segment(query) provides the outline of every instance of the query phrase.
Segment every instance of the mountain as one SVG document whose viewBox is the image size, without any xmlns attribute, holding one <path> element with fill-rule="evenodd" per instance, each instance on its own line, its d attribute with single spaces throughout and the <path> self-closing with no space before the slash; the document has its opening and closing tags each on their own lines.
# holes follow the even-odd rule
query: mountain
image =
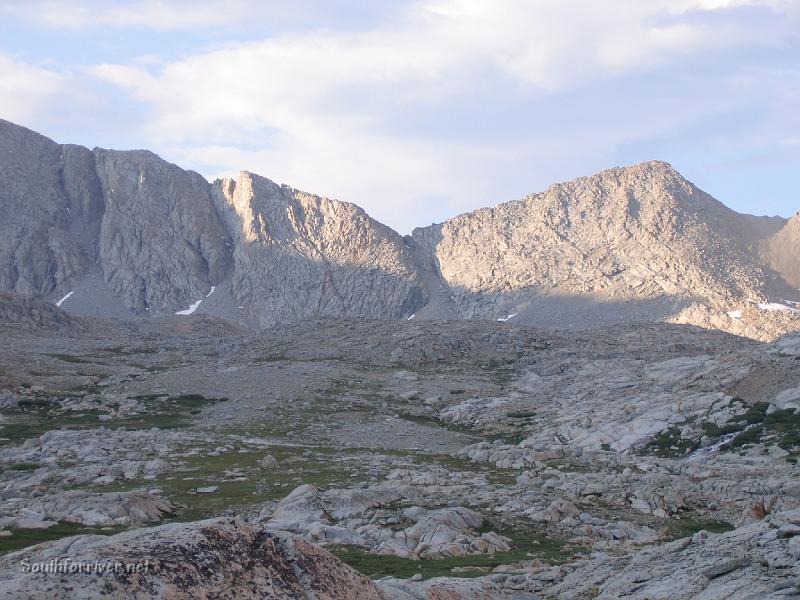
<svg viewBox="0 0 800 600">
<path fill-rule="evenodd" d="M 320 315 L 389 318 L 484 318 L 558 327 L 581 327 L 622 322 L 668 320 L 718 328 L 752 337 L 769 338 L 797 327 L 798 317 L 789 302 L 800 297 L 800 218 L 758 217 L 736 213 L 694 186 L 666 163 L 653 161 L 556 184 L 543 193 L 465 214 L 402 237 L 352 204 L 311 195 L 247 172 L 211 183 L 195 172 L 182 170 L 147 151 L 114 151 L 59 144 L 22 127 L 0 120 L 0 290 L 57 301 L 67 312 L 128 318 L 145 315 L 207 313 L 262 327 Z"/>
<path fill-rule="evenodd" d="M 770 237 L 762 241 L 760 247 L 762 254 L 762 261 L 770 265 L 791 287 L 796 289 L 800 288 L 800 212 L 785 223 L 783 227 Z"/>
<path fill-rule="evenodd" d="M 500 318 L 516 313 L 516 320 L 544 324 L 555 319 L 572 321 L 577 325 L 621 321 L 632 317 L 667 318 L 698 302 L 728 312 L 744 301 L 797 296 L 797 254 L 790 251 L 800 240 L 797 229 L 783 219 L 738 214 L 691 184 L 665 162 L 652 161 L 625 168 L 617 168 L 549 187 L 544 193 L 455 217 L 442 224 L 414 230 L 413 243 L 423 248 L 451 292 L 450 309 L 461 318 Z"/>
<path fill-rule="evenodd" d="M 224 230 L 211 200 L 209 184 L 199 175 L 173 166 L 147 151 L 119 152 L 57 144 L 26 129 L 0 121 L 0 216 L 3 224 L 0 245 L 0 289 L 53 299 L 75 292 L 72 306 L 78 306 L 81 296 L 88 309 L 116 316 L 177 310 L 223 279 L 231 262 Z"/>
<path fill-rule="evenodd" d="M 279 322 L 294 321 L 310 315 L 354 315 L 368 317 L 404 318 L 424 303 L 424 294 L 410 250 L 396 232 L 372 219 L 360 208 L 352 204 L 316 197 L 243 171 L 237 180 L 217 180 L 212 186 L 212 197 L 232 242 L 233 258 L 230 287 L 237 302 L 247 315 L 265 325 Z"/>
</svg>

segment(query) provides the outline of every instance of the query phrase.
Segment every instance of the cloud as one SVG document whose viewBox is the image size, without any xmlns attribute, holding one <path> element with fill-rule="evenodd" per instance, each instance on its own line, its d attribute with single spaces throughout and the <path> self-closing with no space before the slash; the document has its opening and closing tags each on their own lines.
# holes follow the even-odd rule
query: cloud
<svg viewBox="0 0 800 600">
<path fill-rule="evenodd" d="M 27 0 L 23 2 L 0 2 L 0 15 L 4 12 L 9 16 L 50 29 L 79 31 L 103 28 L 151 30 L 161 32 L 190 32 L 196 30 L 239 30 L 260 27 L 292 26 L 304 28 L 320 24 L 322 20 L 337 21 L 340 14 L 350 21 L 369 20 L 375 11 L 374 7 L 356 0 L 297 0 L 290 2 L 278 0 L 104 0 Z"/>
<path fill-rule="evenodd" d="M 6 119 L 20 123 L 30 123 L 43 109 L 50 109 L 59 97 L 67 88 L 69 77 L 60 73 L 15 60 L 8 56 L 0 53 L 0 116 Z"/>
<path fill-rule="evenodd" d="M 256 42 L 233 44 L 153 68 L 125 65 L 100 65 L 93 70 L 96 76 L 117 85 L 151 108 L 147 132 L 158 144 L 216 173 L 248 168 L 294 184 L 359 202 L 381 217 L 403 212 L 392 207 L 453 197 L 463 186 L 489 194 L 480 160 L 507 161 L 510 147 L 540 156 L 554 143 L 554 136 L 499 145 L 488 139 L 468 145 L 395 126 L 406 116 L 447 111 L 449 106 L 468 106 L 480 113 L 480 102 L 493 103 L 508 95 L 537 103 L 538 99 L 681 62 L 691 57 L 754 43 L 770 44 L 784 34 L 772 20 L 759 26 L 742 20 L 717 24 L 689 17 L 698 12 L 717 14 L 740 6 L 768 3 L 712 0 L 663 0 L 644 3 L 634 0 L 599 3 L 559 0 L 484 2 L 477 0 L 434 0 L 412 4 L 393 21 L 359 31 L 325 30 L 285 34 Z M 617 140 L 636 134 L 629 128 L 616 132 Z M 781 10 L 782 2 L 772 2 L 771 10 Z"/>
<path fill-rule="evenodd" d="M 375 216 L 406 232 L 415 224 L 527 193 L 550 181 L 608 165 L 620 156 L 618 148 L 638 148 L 637 140 L 667 140 L 671 131 L 691 132 L 717 113 L 735 114 L 755 98 L 774 109 L 768 130 L 787 110 L 764 97 L 789 84 L 770 77 L 764 85 L 763 63 L 742 74 L 738 65 L 761 52 L 774 52 L 795 43 L 796 4 L 785 0 L 615 0 L 599 3 L 571 0 L 422 0 L 375 12 L 364 22 L 356 18 L 358 2 L 310 0 L 299 4 L 237 0 L 223 3 L 203 0 L 100 3 L 86 0 L 77 3 L 35 2 L 6 5 L 4 10 L 43 26 L 80 31 L 93 28 L 152 30 L 190 36 L 198 29 L 223 29 L 210 49 L 202 39 L 178 60 L 165 59 L 154 44 L 146 60 L 97 64 L 87 69 L 99 95 L 111 86 L 138 108 L 136 124 L 148 144 L 170 159 L 214 176 L 247 169 L 311 191 L 359 203 Z M 781 139 L 797 137 L 791 126 L 779 134 Z M 335 25 L 326 25 L 326 19 L 338 9 Z M 253 30 L 266 32 L 254 40 Z"/>
<path fill-rule="evenodd" d="M 100 27 L 126 28 L 142 28 L 166 31 L 173 30 L 186 30 L 202 27 L 219 26 L 224 23 L 240 23 L 258 3 L 239 0 L 213 1 L 174 1 L 152 0 L 121 2 L 106 2 L 87 0 L 75 2 L 62 2 L 50 0 L 33 0 L 28 2 L 4 5 L 5 11 L 16 16 L 49 28 L 75 30 Z"/>
</svg>

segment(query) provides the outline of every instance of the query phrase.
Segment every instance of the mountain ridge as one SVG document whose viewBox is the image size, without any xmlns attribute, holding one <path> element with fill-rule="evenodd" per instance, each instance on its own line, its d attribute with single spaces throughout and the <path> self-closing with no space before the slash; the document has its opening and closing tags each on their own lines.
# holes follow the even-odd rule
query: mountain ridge
<svg viewBox="0 0 800 600">
<path fill-rule="evenodd" d="M 535 325 L 581 327 L 631 321 L 674 320 L 767 339 L 795 327 L 792 304 L 778 310 L 749 310 L 781 299 L 800 300 L 800 218 L 748 216 L 734 211 L 695 186 L 664 161 L 649 161 L 554 184 L 541 193 L 465 213 L 402 236 L 354 204 L 310 194 L 242 170 L 238 177 L 208 181 L 145 150 L 117 151 L 58 144 L 32 131 L 0 119 L 0 210 L 6 224 L 0 248 L 0 290 L 64 302 L 67 312 L 122 317 L 200 311 L 263 327 L 314 316 L 360 316 L 382 318 L 470 318 L 511 319 Z M 730 317 L 744 310 L 746 317 Z"/>
</svg>

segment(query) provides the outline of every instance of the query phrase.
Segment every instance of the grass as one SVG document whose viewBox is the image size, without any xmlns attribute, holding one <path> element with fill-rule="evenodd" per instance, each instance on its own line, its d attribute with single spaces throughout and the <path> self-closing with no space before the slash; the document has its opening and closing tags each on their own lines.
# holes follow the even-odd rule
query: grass
<svg viewBox="0 0 800 600">
<path fill-rule="evenodd" d="M 734 526 L 726 521 L 718 520 L 688 519 L 669 519 L 666 524 L 667 532 L 665 539 L 670 541 L 691 536 L 700 531 L 707 531 L 713 533 L 724 533 L 733 530 Z"/>
<path fill-rule="evenodd" d="M 41 416 L 29 418 L 25 416 L 14 415 L 15 421 L 4 423 L 0 428 L 0 446 L 22 443 L 24 440 L 40 436 L 48 431 L 55 429 L 83 429 L 89 427 L 97 427 L 99 423 L 97 413 L 88 411 L 83 413 L 70 416 L 62 415 L 57 417 L 53 416 Z"/>
<path fill-rule="evenodd" d="M 232 443 L 233 449 L 214 456 L 207 453 L 216 446 L 209 446 L 203 453 L 183 458 L 184 467 L 177 471 L 173 471 L 147 483 L 147 487 L 158 487 L 164 491 L 165 496 L 182 507 L 175 518 L 181 521 L 196 520 L 218 515 L 224 511 L 241 509 L 263 502 L 282 498 L 299 485 L 311 484 L 321 488 L 353 484 L 358 477 L 351 474 L 349 468 L 342 465 L 340 450 L 331 448 L 314 450 L 312 456 L 305 456 L 299 453 L 309 449 L 278 446 L 242 452 Z M 125 491 L 141 487 L 141 482 L 129 481 L 110 486 L 102 486 L 98 491 Z M 271 454 L 278 461 L 279 469 L 272 471 L 267 471 L 260 468 L 257 463 L 267 454 Z M 196 494 L 197 487 L 218 486 L 218 492 L 206 494 Z M 239 476 L 230 472 L 241 473 L 242 480 L 236 480 Z"/>
<path fill-rule="evenodd" d="M 800 447 L 800 414 L 795 414 L 793 409 L 779 410 L 766 414 L 770 403 L 760 402 L 748 407 L 745 413 L 733 417 L 721 426 L 709 421 L 699 424 L 704 434 L 710 438 L 717 439 L 725 435 L 738 434 L 720 448 L 726 451 L 743 451 L 750 446 L 760 443 L 776 445 L 790 453 Z M 679 458 L 699 448 L 699 441 L 682 437 L 678 427 L 672 426 L 659 434 L 639 451 L 644 454 L 653 454 L 660 457 Z M 732 399 L 731 404 L 744 401 L 738 399 Z"/>
<path fill-rule="evenodd" d="M 11 536 L 0 537 L 0 554 L 9 552 L 47 541 L 58 539 L 69 536 L 84 534 L 93 534 L 110 535 L 119 532 L 123 528 L 93 528 L 73 523 L 61 522 L 46 529 L 14 529 Z"/>
<path fill-rule="evenodd" d="M 372 578 L 391 576 L 405 579 L 419 573 L 424 579 L 442 576 L 475 577 L 482 575 L 496 567 L 522 561 L 529 561 L 535 558 L 553 564 L 564 563 L 585 548 L 570 546 L 563 540 L 534 533 L 523 533 L 501 529 L 494 530 L 513 539 L 514 547 L 511 551 L 450 558 L 417 560 L 389 555 L 373 554 L 362 548 L 348 545 L 328 547 L 327 549 L 344 562 L 358 571 Z"/>
<path fill-rule="evenodd" d="M 796 414 L 793 409 L 778 410 L 766 415 L 767 403 L 760 403 L 750 409 L 745 416 L 747 423 L 754 426 L 740 433 L 723 447 L 727 450 L 745 448 L 749 446 L 771 438 L 772 443 L 789 452 L 800 447 L 800 415 Z"/>
<path fill-rule="evenodd" d="M 45 353 L 44 355 L 61 361 L 76 364 L 93 364 L 91 363 L 103 364 L 98 361 L 92 360 L 69 354 L 59 353 Z"/>
<path fill-rule="evenodd" d="M 398 412 L 399 418 L 408 421 L 413 422 L 419 425 L 430 426 L 473 437 L 477 434 L 476 430 L 468 427 L 443 422 L 430 415 L 423 415 L 406 412 Z"/>
<path fill-rule="evenodd" d="M 526 419 L 537 416 L 535 411 L 517 411 L 515 412 L 509 412 L 506 416 L 513 419 Z"/>
<path fill-rule="evenodd" d="M 142 401 L 144 408 L 140 414 L 100 422 L 99 416 L 104 413 L 99 410 L 84 410 L 78 413 L 60 410 L 59 398 L 24 400 L 20 401 L 15 409 L 4 409 L 3 414 L 10 419 L 0 427 L 0 445 L 17 444 L 27 439 L 37 437 L 48 431 L 56 429 L 83 429 L 103 426 L 110 429 L 122 428 L 147 429 L 154 427 L 169 429 L 185 427 L 191 424 L 191 415 L 200 411 L 203 406 L 227 400 L 226 398 L 208 398 L 198 394 L 189 394 L 172 397 L 149 395 L 136 396 L 135 399 Z"/>
<path fill-rule="evenodd" d="M 490 359 L 485 366 L 485 368 L 493 373 L 494 382 L 502 388 L 509 384 L 514 380 L 516 373 L 515 369 L 513 367 L 515 361 L 512 360 L 500 361 L 496 359 Z"/>
<path fill-rule="evenodd" d="M 677 426 L 672 426 L 662 431 L 642 449 L 642 453 L 650 454 L 664 458 L 678 458 L 686 455 L 700 447 L 699 441 L 683 438 L 680 430 Z"/>
<path fill-rule="evenodd" d="M 41 466 L 37 463 L 27 462 L 19 462 L 21 463 L 16 463 L 8 466 L 7 469 L 13 471 L 29 471 L 37 469 Z"/>
<path fill-rule="evenodd" d="M 126 356 L 142 354 L 154 354 L 158 352 L 156 349 L 143 347 L 141 348 L 134 348 L 123 346 L 117 346 L 102 349 L 101 351 L 105 353 L 117 356 Z"/>
</svg>

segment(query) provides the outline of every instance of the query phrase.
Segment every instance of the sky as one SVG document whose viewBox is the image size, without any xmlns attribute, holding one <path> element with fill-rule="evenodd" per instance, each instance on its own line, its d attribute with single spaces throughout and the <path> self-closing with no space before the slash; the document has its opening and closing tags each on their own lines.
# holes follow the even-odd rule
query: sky
<svg viewBox="0 0 800 600">
<path fill-rule="evenodd" d="M 62 142 L 119 149 L 146 148 L 211 180 L 246 170 L 312 193 L 356 203 L 401 233 L 468 211 L 542 191 L 550 184 L 614 167 L 654 159 L 665 160 L 701 188 L 740 212 L 789 216 L 800 210 L 797 182 L 800 163 L 800 0 L 440 0 L 359 2 L 355 0 L 198 0 L 80 1 L 0 0 L 0 116 Z"/>
</svg>

